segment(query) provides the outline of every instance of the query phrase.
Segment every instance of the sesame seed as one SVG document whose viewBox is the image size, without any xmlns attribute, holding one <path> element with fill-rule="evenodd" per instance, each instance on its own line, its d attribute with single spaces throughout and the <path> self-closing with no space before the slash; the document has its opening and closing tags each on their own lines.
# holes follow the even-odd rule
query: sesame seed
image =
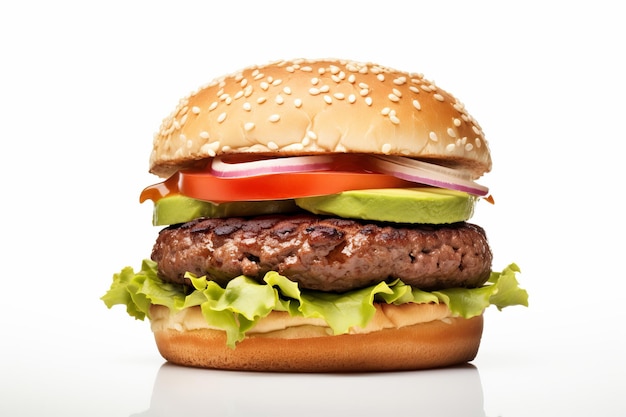
<svg viewBox="0 0 626 417">
<path fill-rule="evenodd" d="M 420 92 L 418 88 L 412 85 L 410 87 L 409 85 L 409 90 L 413 92 L 414 93 L 418 93 Z"/>
<path fill-rule="evenodd" d="M 406 77 L 402 76 L 393 80 L 393 83 L 397 85 L 402 85 L 406 83 Z"/>
<path fill-rule="evenodd" d="M 353 74 L 351 74 L 348 78 L 348 82 L 351 82 L 349 83 L 354 84 L 356 80 L 356 76 Z"/>
<path fill-rule="evenodd" d="M 384 154 L 389 154 L 391 152 L 392 148 L 391 144 L 387 143 L 384 143 L 381 149 Z"/>
<path fill-rule="evenodd" d="M 262 104 L 266 102 L 267 98 L 265 97 L 260 97 L 257 99 L 257 103 L 260 104 Z"/>
<path fill-rule="evenodd" d="M 350 94 L 348 97 L 348 100 L 350 104 L 355 103 L 356 99 L 356 96 L 354 94 Z"/>
<path fill-rule="evenodd" d="M 317 140 L 317 136 L 316 133 L 310 130 L 309 129 L 306 133 L 306 136 L 309 138 L 313 140 Z"/>
<path fill-rule="evenodd" d="M 316 96 L 314 95 L 318 95 L 320 94 L 320 90 L 317 88 L 310 88 L 309 91 L 310 94 Z"/>
<path fill-rule="evenodd" d="M 451 137 L 456 137 L 456 133 L 452 128 L 448 128 L 447 130 L 447 134 Z"/>
<path fill-rule="evenodd" d="M 333 97 L 339 100 L 343 100 L 345 97 L 346 96 L 342 93 L 335 93 L 334 92 Z"/>
<path fill-rule="evenodd" d="M 201 131 L 199 134 L 199 136 L 201 139 L 205 139 L 205 140 L 210 138 L 210 137 L 209 133 L 205 131 Z"/>
<path fill-rule="evenodd" d="M 445 101 L 444 100 L 444 97 L 440 94 L 439 93 L 435 93 L 433 96 L 435 99 L 441 102 Z"/>
<path fill-rule="evenodd" d="M 389 94 L 388 97 L 391 101 L 395 102 L 399 102 L 400 100 L 400 99 L 397 95 L 393 94 Z"/>
<path fill-rule="evenodd" d="M 281 95 L 277 95 L 275 99 L 276 104 L 282 105 L 284 103 L 284 99 Z"/>
<path fill-rule="evenodd" d="M 193 114 L 197 114 L 196 115 L 200 113 L 200 108 L 197 106 L 193 106 L 191 110 Z"/>
<path fill-rule="evenodd" d="M 269 87 L 269 84 L 266 82 L 264 81 L 260 83 L 260 86 L 262 90 L 267 91 Z"/>
<path fill-rule="evenodd" d="M 245 102 L 242 107 L 245 111 L 249 111 L 251 110 L 251 106 L 249 102 Z"/>
<path fill-rule="evenodd" d="M 325 93 L 329 92 L 330 88 L 328 85 L 323 85 L 325 86 L 321 86 L 319 90 L 320 92 Z"/>
<path fill-rule="evenodd" d="M 314 76 L 311 80 L 311 84 L 313 85 L 317 85 L 319 82 L 319 78 L 315 77 Z"/>
<path fill-rule="evenodd" d="M 324 101 L 328 104 L 332 104 L 332 97 L 328 95 L 324 95 L 323 97 Z"/>
<path fill-rule="evenodd" d="M 475 134 L 476 133 L 478 135 L 482 134 L 481 133 L 477 126 L 473 125 L 472 128 Z"/>
<path fill-rule="evenodd" d="M 250 131 L 255 128 L 255 124 L 251 122 L 248 122 L 244 124 L 244 128 L 246 131 Z"/>
<path fill-rule="evenodd" d="M 457 118 L 456 117 L 453 121 L 454 125 L 457 127 L 459 127 L 460 126 L 462 122 Z"/>
<path fill-rule="evenodd" d="M 389 117 L 390 120 L 393 124 L 398 125 L 400 123 L 400 119 L 394 114 L 391 114 Z"/>
<path fill-rule="evenodd" d="M 438 140 L 437 134 L 435 132 L 431 131 L 429 134 L 429 139 L 435 142 L 439 141 Z"/>
<path fill-rule="evenodd" d="M 482 142 L 480 138 L 476 138 L 475 141 L 477 147 L 480 148 L 481 148 L 482 144 Z"/>
<path fill-rule="evenodd" d="M 214 110 L 218 106 L 218 102 L 213 102 L 209 107 L 209 109 L 208 107 L 209 112 Z"/>
<path fill-rule="evenodd" d="M 381 110 L 381 114 L 385 116 L 389 115 L 389 114 L 391 110 L 389 107 L 385 107 Z"/>
<path fill-rule="evenodd" d="M 283 92 L 287 95 L 291 95 L 292 93 L 292 91 L 290 87 L 286 86 L 283 88 Z"/>
<path fill-rule="evenodd" d="M 360 82 L 358 85 L 360 89 L 369 89 L 369 85 L 363 82 Z"/>
<path fill-rule="evenodd" d="M 278 114 L 273 114 L 267 119 L 271 122 L 274 123 L 279 121 L 280 119 L 280 115 Z"/>
<path fill-rule="evenodd" d="M 253 90 L 252 86 L 248 85 L 244 90 L 244 95 L 246 98 L 250 96 L 252 94 Z"/>
<path fill-rule="evenodd" d="M 413 106 L 418 110 L 421 110 L 421 105 L 418 100 L 414 99 L 412 102 Z"/>
<path fill-rule="evenodd" d="M 305 67 L 301 67 L 300 70 L 304 72 L 312 72 L 312 67 L 308 66 L 303 66 Z"/>
<path fill-rule="evenodd" d="M 371 97 L 367 97 L 366 96 L 365 101 L 368 106 L 371 106 L 373 102 L 372 98 Z"/>
<path fill-rule="evenodd" d="M 236 100 L 240 98 L 244 95 L 244 92 L 245 91 L 241 90 L 237 92 L 233 98 Z"/>
<path fill-rule="evenodd" d="M 215 156 L 215 151 L 218 147 L 219 149 L 220 143 L 218 142 L 214 142 L 210 143 L 205 143 L 200 149 L 200 151 L 207 154 L 211 156 Z"/>
<path fill-rule="evenodd" d="M 378 74 L 377 75 L 377 79 L 382 82 L 386 81 L 385 80 L 385 78 L 384 74 L 380 73 Z"/>
<path fill-rule="evenodd" d="M 272 81 L 272 86 L 277 86 L 281 84 L 282 83 L 282 79 L 276 79 Z"/>
<path fill-rule="evenodd" d="M 300 108 L 302 105 L 302 100 L 298 98 L 294 100 L 294 104 L 296 108 Z"/>
<path fill-rule="evenodd" d="M 468 151 L 468 152 L 473 150 L 473 145 L 470 143 L 469 143 L 465 145 L 465 150 Z"/>
<path fill-rule="evenodd" d="M 227 117 L 227 113 L 225 112 L 223 112 L 218 116 L 217 121 L 218 123 L 222 123 L 226 118 Z"/>
<path fill-rule="evenodd" d="M 243 89 L 244 88 L 247 86 L 248 83 L 248 80 L 244 78 L 244 79 L 241 80 L 240 85 Z"/>
<path fill-rule="evenodd" d="M 455 149 L 455 145 L 453 144 L 448 144 L 446 147 L 446 151 L 449 152 L 453 152 Z"/>
<path fill-rule="evenodd" d="M 360 90 L 359 94 L 362 96 L 367 96 L 369 94 L 369 90 L 367 89 L 364 89 Z"/>
<path fill-rule="evenodd" d="M 267 143 L 267 145 L 270 150 L 278 150 L 279 148 L 279 147 L 275 142 L 271 141 Z"/>
</svg>

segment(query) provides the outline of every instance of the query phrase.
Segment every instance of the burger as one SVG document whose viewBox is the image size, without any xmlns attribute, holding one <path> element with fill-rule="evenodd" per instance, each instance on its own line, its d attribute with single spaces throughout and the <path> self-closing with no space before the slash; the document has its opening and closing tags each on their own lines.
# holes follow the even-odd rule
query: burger
<svg viewBox="0 0 626 417">
<path fill-rule="evenodd" d="M 527 304 L 527 294 L 517 283 L 518 266 L 513 263 L 498 272 L 492 270 L 492 252 L 483 228 L 468 222 L 478 201 L 492 201 L 487 188 L 475 181 L 492 168 L 490 152 L 482 130 L 460 101 L 420 75 L 369 63 L 329 59 L 316 60 L 300 59 L 253 66 L 218 78 L 182 99 L 155 135 L 148 169 L 163 180 L 142 190 L 140 200 L 154 202 L 153 225 L 162 227 L 150 255 L 137 271 L 128 266 L 114 275 L 109 291 L 101 298 L 108 307 L 122 303 L 133 318 L 149 319 L 160 354 L 171 363 L 195 367 L 236 370 L 296 372 L 346 372 L 410 370 L 448 366 L 473 361 L 479 349 L 485 308 Z"/>
</svg>

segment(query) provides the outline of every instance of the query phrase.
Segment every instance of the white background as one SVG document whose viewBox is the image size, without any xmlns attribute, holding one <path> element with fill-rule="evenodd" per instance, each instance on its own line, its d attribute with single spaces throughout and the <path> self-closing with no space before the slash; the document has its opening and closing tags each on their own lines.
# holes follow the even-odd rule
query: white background
<svg viewBox="0 0 626 417">
<path fill-rule="evenodd" d="M 252 411 L 266 415 L 354 412 L 365 416 L 389 411 L 406 415 L 563 416 L 626 415 L 625 309 L 622 305 L 626 289 L 623 208 L 626 91 L 624 55 L 626 32 L 618 2 L 509 2 L 457 1 L 403 2 L 318 0 L 314 2 L 280 1 L 209 1 L 3 2 L 0 8 L 0 169 L 2 174 L 0 276 L 0 415 L 153 416 L 183 411 L 187 414 L 240 415 Z M 419 373 L 323 376 L 246 374 L 163 367 L 147 323 L 131 320 L 121 306 L 108 311 L 98 298 L 107 290 L 112 274 L 127 265 L 137 267 L 148 254 L 158 230 L 150 225 L 151 206 L 137 203 L 140 190 L 157 179 L 146 172 L 153 133 L 182 96 L 215 77 L 252 64 L 297 57 L 335 57 L 374 62 L 422 74 L 458 97 L 484 128 L 492 150 L 494 170 L 480 181 L 490 187 L 497 204 L 480 203 L 473 221 L 486 227 L 495 255 L 496 270 L 513 261 L 522 267 L 521 283 L 530 293 L 530 307 L 487 311 L 482 347 L 472 367 Z"/>
</svg>

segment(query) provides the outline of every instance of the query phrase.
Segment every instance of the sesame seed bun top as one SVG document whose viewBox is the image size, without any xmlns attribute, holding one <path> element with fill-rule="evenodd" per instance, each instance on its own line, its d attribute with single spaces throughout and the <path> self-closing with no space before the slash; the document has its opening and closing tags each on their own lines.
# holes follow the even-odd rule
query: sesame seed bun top
<svg viewBox="0 0 626 417">
<path fill-rule="evenodd" d="M 150 172 L 166 178 L 178 170 L 195 166 L 200 161 L 222 154 L 245 153 L 267 154 L 283 156 L 325 153 L 369 153 L 407 156 L 464 168 L 476 178 L 492 169 L 490 152 L 481 127 L 466 111 L 461 102 L 419 74 L 403 72 L 374 64 L 339 60 L 310 60 L 300 59 L 250 67 L 215 80 L 180 101 L 173 113 L 165 119 L 155 136 L 150 161 Z"/>
</svg>

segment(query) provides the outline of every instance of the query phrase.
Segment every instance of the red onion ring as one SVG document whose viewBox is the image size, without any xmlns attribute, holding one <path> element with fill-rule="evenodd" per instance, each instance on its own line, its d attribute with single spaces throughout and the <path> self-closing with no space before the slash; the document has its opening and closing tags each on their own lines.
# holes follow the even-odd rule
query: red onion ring
<svg viewBox="0 0 626 417">
<path fill-rule="evenodd" d="M 416 183 L 442 188 L 456 190 L 483 197 L 488 194 L 489 189 L 473 181 L 471 175 L 465 171 L 400 156 L 363 155 L 363 168 L 375 172 L 394 176 L 401 179 Z M 333 170 L 336 165 L 336 159 L 343 155 L 311 155 L 302 156 L 274 158 L 235 163 L 225 162 L 221 157 L 215 157 L 210 165 L 211 172 L 214 176 L 224 178 L 241 178 L 274 174 Z"/>
</svg>

